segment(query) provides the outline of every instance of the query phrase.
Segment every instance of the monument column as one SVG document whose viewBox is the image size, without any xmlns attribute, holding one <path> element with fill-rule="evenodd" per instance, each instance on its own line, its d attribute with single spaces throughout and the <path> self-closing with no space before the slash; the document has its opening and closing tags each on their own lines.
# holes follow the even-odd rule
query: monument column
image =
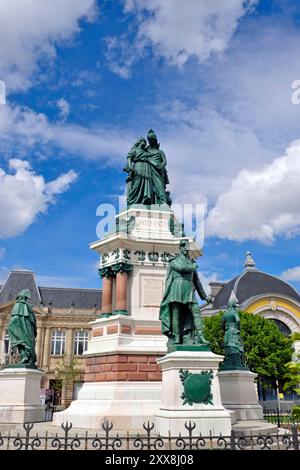
<svg viewBox="0 0 300 470">
<path fill-rule="evenodd" d="M 47 369 L 49 365 L 50 346 L 50 337 L 51 329 L 48 327 L 46 327 L 45 330 L 45 338 L 44 343 L 43 356 L 42 367 Z"/>
<path fill-rule="evenodd" d="M 112 266 L 112 270 L 116 275 L 116 302 L 114 312 L 114 314 L 120 315 L 128 315 L 127 304 L 127 286 L 128 274 L 132 269 L 132 265 L 125 262 L 120 262 Z"/>
<path fill-rule="evenodd" d="M 114 274 L 111 269 L 112 268 L 108 267 L 106 268 L 99 269 L 99 274 L 102 279 L 103 279 L 102 294 L 101 319 L 102 318 L 110 317 L 112 314 L 112 306 L 113 284 L 113 280 Z"/>
</svg>

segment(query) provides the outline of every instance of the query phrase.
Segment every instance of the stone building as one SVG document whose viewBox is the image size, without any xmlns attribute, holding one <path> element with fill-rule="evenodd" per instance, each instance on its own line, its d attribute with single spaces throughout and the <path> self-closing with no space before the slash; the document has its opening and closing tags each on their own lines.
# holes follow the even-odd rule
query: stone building
<svg viewBox="0 0 300 470">
<path fill-rule="evenodd" d="M 84 378 L 85 360 L 82 355 L 87 349 L 91 328 L 90 322 L 97 319 L 102 314 L 103 319 L 108 316 L 108 322 L 113 323 L 116 313 L 125 308 L 121 300 L 128 296 L 120 289 L 112 288 L 112 280 L 104 276 L 104 298 L 102 303 L 102 291 L 98 289 L 43 287 L 37 285 L 34 273 L 30 271 L 11 271 L 5 283 L 0 288 L 0 368 L 10 360 L 10 350 L 9 339 L 6 331 L 11 311 L 17 294 L 24 288 L 29 288 L 31 295 L 30 302 L 33 306 L 37 321 L 37 338 L 36 349 L 39 368 L 46 372 L 42 382 L 42 393 L 54 387 L 56 404 L 65 405 L 77 397 L 77 393 L 88 373 Z M 226 308 L 232 289 L 236 294 L 241 310 L 260 315 L 275 322 L 282 332 L 287 336 L 295 332 L 300 332 L 300 295 L 291 285 L 272 275 L 263 272 L 258 269 L 250 253 L 248 252 L 243 271 L 229 282 L 210 282 L 213 306 L 202 311 L 203 316 L 211 316 Z M 57 378 L 56 370 L 60 367 L 64 356 L 76 358 L 76 366 L 81 372 L 74 382 L 65 389 Z M 147 325 L 158 319 L 152 307 L 147 307 Z M 162 290 L 158 289 L 157 282 L 152 285 L 156 278 L 151 278 L 151 295 L 162 296 Z M 113 296 L 116 302 L 116 310 L 107 316 L 107 309 L 112 310 Z M 109 331 L 111 339 L 116 339 L 117 334 L 111 325 Z M 160 336 L 159 325 L 150 333 Z M 136 301 L 128 303 L 135 313 Z M 295 342 L 296 353 L 300 351 L 300 342 Z M 122 322 L 129 322 L 128 316 L 121 316 Z M 125 330 L 123 325 L 121 333 L 124 334 Z M 88 364 L 85 373 L 89 370 Z M 119 298 L 122 292 L 123 298 Z M 149 333 L 146 338 L 150 339 Z M 130 284 L 126 290 L 131 288 Z"/>
<path fill-rule="evenodd" d="M 285 336 L 289 336 L 294 333 L 300 333 L 300 295 L 291 285 L 279 278 L 267 273 L 260 271 L 252 257 L 249 251 L 244 264 L 244 269 L 239 275 L 227 282 L 211 282 L 210 285 L 213 304 L 211 308 L 206 308 L 203 314 L 209 316 L 216 314 L 221 310 L 225 310 L 232 292 L 233 290 L 239 302 L 239 308 L 244 311 L 262 316 L 274 322 Z M 271 388 L 267 390 L 263 390 L 261 385 L 258 390 L 261 400 L 276 400 L 276 391 Z M 294 358 L 300 353 L 300 341 L 295 341 L 293 345 L 294 347 Z M 295 397 L 285 394 L 285 400 L 294 399 Z M 272 406 L 270 401 L 268 406 Z"/>
<path fill-rule="evenodd" d="M 227 282 L 211 282 L 210 284 L 213 301 L 213 307 L 205 309 L 205 315 L 212 315 L 226 308 L 232 291 L 234 291 L 239 303 L 239 308 L 244 311 L 262 316 L 275 322 L 281 331 L 287 336 L 295 332 L 300 333 L 300 295 L 291 285 L 279 278 L 267 273 L 260 271 L 252 257 L 249 251 L 244 264 L 244 269 L 238 276 Z"/>
<path fill-rule="evenodd" d="M 17 294 L 23 289 L 28 288 L 31 294 L 30 302 L 33 306 L 37 322 L 37 335 L 36 350 L 39 368 L 45 371 L 45 375 L 42 380 L 42 394 L 50 389 L 53 393 L 56 404 L 66 404 L 76 396 L 78 389 L 82 384 L 85 361 L 82 355 L 86 350 L 89 337 L 90 327 L 89 323 L 99 317 L 101 304 L 101 290 L 93 289 L 46 287 L 42 287 L 37 285 L 34 273 L 30 271 L 19 270 L 11 271 L 6 281 L 0 288 L 0 366 L 2 367 L 11 360 L 9 339 L 7 333 L 7 327 L 13 305 Z M 62 369 L 62 360 L 69 360 L 75 358 L 76 369 L 81 370 L 75 381 L 70 382 L 66 388 L 62 386 L 61 379 L 57 379 L 57 368 Z"/>
</svg>

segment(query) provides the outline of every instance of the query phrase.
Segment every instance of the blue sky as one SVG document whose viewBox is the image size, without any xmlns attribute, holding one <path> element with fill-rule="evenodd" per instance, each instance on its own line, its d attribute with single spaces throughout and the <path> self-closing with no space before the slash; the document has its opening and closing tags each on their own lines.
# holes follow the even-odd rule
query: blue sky
<svg viewBox="0 0 300 470">
<path fill-rule="evenodd" d="M 124 192 L 124 174 L 122 170 L 128 150 L 137 137 L 146 134 L 149 128 L 155 129 L 167 157 L 171 196 L 178 203 L 204 203 L 206 211 L 204 255 L 198 262 L 204 281 L 230 279 L 241 271 L 246 251 L 250 250 L 260 269 L 284 278 L 300 289 L 300 131 L 299 126 L 300 106 L 292 102 L 292 83 L 300 78 L 300 6 L 298 1 L 214 0 L 119 0 L 0 0 L 0 79 L 6 84 L 6 96 L 0 91 L 0 257 L 0 281 L 4 281 L 10 269 L 21 268 L 34 270 L 41 285 L 96 287 L 100 285 L 96 267 L 97 257 L 89 248 L 89 243 L 96 240 L 97 206 L 103 203 L 115 203 Z"/>
</svg>

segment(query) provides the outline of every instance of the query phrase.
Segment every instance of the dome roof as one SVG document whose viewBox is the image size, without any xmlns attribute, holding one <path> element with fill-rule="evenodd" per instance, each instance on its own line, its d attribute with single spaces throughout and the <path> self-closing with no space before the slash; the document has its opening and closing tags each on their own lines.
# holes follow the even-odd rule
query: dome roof
<svg viewBox="0 0 300 470">
<path fill-rule="evenodd" d="M 221 309 L 227 307 L 230 296 L 233 290 L 238 300 L 239 304 L 243 304 L 247 300 L 253 297 L 268 294 L 288 297 L 300 303 L 300 296 L 296 290 L 291 285 L 280 279 L 269 274 L 259 271 L 256 267 L 250 253 L 248 251 L 246 261 L 244 265 L 245 269 L 241 274 L 230 281 L 223 286 L 216 295 L 214 300 L 213 307 Z"/>
</svg>

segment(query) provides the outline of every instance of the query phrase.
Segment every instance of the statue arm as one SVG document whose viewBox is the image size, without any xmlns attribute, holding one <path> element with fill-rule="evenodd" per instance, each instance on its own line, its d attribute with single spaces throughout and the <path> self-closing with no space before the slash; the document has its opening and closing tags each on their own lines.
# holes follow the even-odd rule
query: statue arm
<svg viewBox="0 0 300 470">
<path fill-rule="evenodd" d="M 196 271 L 195 270 L 193 280 L 195 288 L 198 294 L 202 300 L 206 300 L 207 301 L 209 300 L 204 290 L 198 275 Z"/>
<path fill-rule="evenodd" d="M 160 167 L 161 169 L 165 169 L 167 164 L 167 162 L 165 154 L 162 150 L 161 153 L 162 161 Z"/>
<path fill-rule="evenodd" d="M 133 160 L 134 156 L 133 153 L 129 152 L 127 156 L 127 167 L 130 171 L 133 167 Z"/>
</svg>

